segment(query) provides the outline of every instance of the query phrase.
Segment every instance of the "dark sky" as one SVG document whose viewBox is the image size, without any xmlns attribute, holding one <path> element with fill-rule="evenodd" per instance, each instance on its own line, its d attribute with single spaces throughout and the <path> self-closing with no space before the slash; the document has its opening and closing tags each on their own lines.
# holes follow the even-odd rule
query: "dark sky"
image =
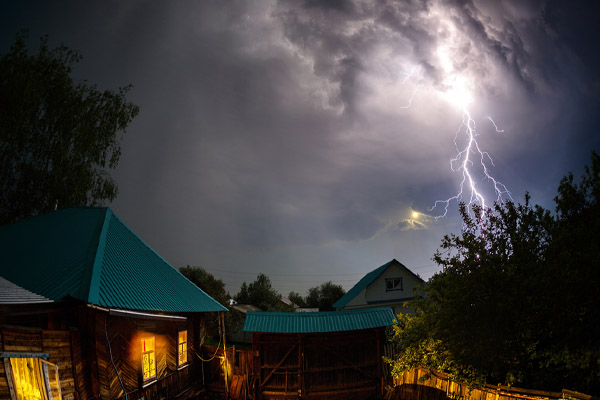
<svg viewBox="0 0 600 400">
<path fill-rule="evenodd" d="M 330 279 L 348 289 L 367 272 L 395 258 L 426 279 L 438 271 L 431 259 L 444 234 L 460 231 L 456 200 L 449 203 L 448 217 L 434 219 L 445 211 L 434 203 L 457 195 L 464 171 L 453 172 L 450 166 L 469 142 L 464 122 L 467 115 L 490 175 L 505 185 L 517 202 L 529 191 L 533 201 L 551 209 L 560 178 L 571 171 L 579 175 L 593 150 L 600 151 L 600 63 L 598 53 L 598 7 L 596 1 L 412 1 L 93 1 L 3 2 L 0 6 L 0 52 L 6 52 L 20 28 L 29 28 L 32 50 L 41 35 L 48 34 L 52 46 L 63 43 L 84 54 L 73 74 L 108 90 L 131 84 L 135 85 L 128 98 L 142 109 L 122 139 L 122 159 L 113 174 L 119 185 L 119 196 L 110 206 L 144 240 L 174 266 L 201 265 L 225 282 L 233 295 L 242 281 L 252 281 L 260 271 L 270 276 L 276 288 L 286 296 L 291 290 L 304 294 L 308 288 Z M 477 151 L 471 151 L 469 171 L 488 205 L 494 200 L 492 181 L 484 178 Z M 472 195 L 465 183 L 463 201 Z"/>
</svg>

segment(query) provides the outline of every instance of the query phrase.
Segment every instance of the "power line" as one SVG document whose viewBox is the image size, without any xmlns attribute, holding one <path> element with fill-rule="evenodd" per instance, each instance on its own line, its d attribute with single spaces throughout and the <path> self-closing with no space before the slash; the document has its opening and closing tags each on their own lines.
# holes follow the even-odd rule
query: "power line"
<svg viewBox="0 0 600 400">
<path fill-rule="evenodd" d="M 364 276 L 366 273 L 350 273 L 328 274 L 287 274 L 269 273 L 268 276 L 301 277 L 313 276 L 317 277 L 340 276 L 344 276 L 355 275 Z M 242 271 L 224 270 L 212 270 L 208 272 L 214 271 L 220 273 L 222 272 L 238 274 L 257 275 L 262 273 L 266 275 L 265 271 L 255 272 Z"/>
<path fill-rule="evenodd" d="M 328 277 L 349 276 L 362 276 L 366 275 L 369 271 L 365 272 L 349 273 L 318 274 L 287 274 L 273 273 L 269 272 L 268 274 L 263 271 L 247 271 L 216 269 L 208 269 L 201 267 L 210 272 L 214 274 L 217 273 L 227 273 L 239 275 L 240 274 L 249 275 L 253 275 L 264 274 L 270 277 L 272 276 L 283 277 Z M 439 267 L 435 264 L 428 264 L 410 268 L 413 271 L 417 270 L 419 271 L 435 269 Z"/>
</svg>

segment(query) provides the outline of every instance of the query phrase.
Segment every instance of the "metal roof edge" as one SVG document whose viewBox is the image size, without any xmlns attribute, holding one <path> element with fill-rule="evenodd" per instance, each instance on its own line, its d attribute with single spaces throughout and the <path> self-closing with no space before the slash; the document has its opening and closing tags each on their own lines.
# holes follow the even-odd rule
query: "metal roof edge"
<svg viewBox="0 0 600 400">
<path fill-rule="evenodd" d="M 337 332 L 370 329 L 393 325 L 396 320 L 391 307 L 377 307 L 341 311 L 297 313 L 293 312 L 274 312 L 252 311 L 247 312 L 243 331 L 248 332 L 275 333 L 320 333 Z"/>
<path fill-rule="evenodd" d="M 178 274 L 184 279 L 194 286 L 208 297 L 222 309 L 220 310 L 208 311 L 211 312 L 229 312 L 230 310 L 225 306 L 220 303 L 215 299 L 198 286 L 181 273 L 178 268 L 173 267 L 172 265 L 165 261 L 171 268 L 175 269 Z"/>
<path fill-rule="evenodd" d="M 94 304 L 98 304 L 99 298 L 100 280 L 105 247 L 106 245 L 106 240 L 109 223 L 111 216 L 115 214 L 107 207 L 105 210 L 105 215 L 100 234 L 98 238 L 98 243 L 90 277 L 87 299 L 88 302 Z"/>
<path fill-rule="evenodd" d="M 332 306 L 336 308 L 342 308 L 346 306 L 349 302 L 357 296 L 376 279 L 390 266 L 395 261 L 397 260 L 393 259 L 392 260 L 380 266 L 364 275 L 347 293 L 335 302 Z"/>
<path fill-rule="evenodd" d="M 212 312 L 220 312 L 229 311 L 228 309 L 217 301 L 211 296 L 209 295 L 183 275 L 178 269 L 174 267 L 150 246 L 138 235 L 115 213 L 109 208 L 108 209 L 118 222 L 128 230 L 141 244 L 147 248 L 156 256 L 161 260 L 169 267 L 175 270 L 178 274 L 192 285 L 203 293 L 219 307 L 220 309 L 209 311 Z"/>
<path fill-rule="evenodd" d="M 158 320 L 181 321 L 187 320 L 187 317 L 168 314 L 170 315 L 150 313 L 137 311 L 109 308 L 109 315 L 115 316 L 119 316 L 131 318 L 149 319 Z"/>
<path fill-rule="evenodd" d="M 248 311 L 247 314 L 251 314 L 263 316 L 287 316 L 297 318 L 305 318 L 322 317 L 346 315 L 367 314 L 376 313 L 388 310 L 391 310 L 391 308 L 386 306 L 380 306 L 378 307 L 366 307 L 358 309 L 353 309 L 336 311 L 314 312 L 290 312 L 252 311 Z"/>
<path fill-rule="evenodd" d="M 369 305 L 374 304 L 382 304 L 391 303 L 389 304 L 403 303 L 411 301 L 421 297 L 406 297 L 404 298 L 397 298 L 393 299 L 377 300 L 367 301 L 368 306 Z"/>
</svg>

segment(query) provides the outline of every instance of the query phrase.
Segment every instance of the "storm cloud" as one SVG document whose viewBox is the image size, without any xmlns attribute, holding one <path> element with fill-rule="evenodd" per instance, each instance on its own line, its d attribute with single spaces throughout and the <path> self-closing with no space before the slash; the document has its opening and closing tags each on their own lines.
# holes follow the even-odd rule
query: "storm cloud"
<svg viewBox="0 0 600 400">
<path fill-rule="evenodd" d="M 64 43 L 85 55 L 74 74 L 107 89 L 134 83 L 130 98 L 142 111 L 123 139 L 123 156 L 115 173 L 121 193 L 111 206 L 132 229 L 175 266 L 201 265 L 226 281 L 233 295 L 243 280 L 253 280 L 258 271 L 271 275 L 277 288 L 285 295 L 291 290 L 302 293 L 322 280 L 336 279 L 348 288 L 365 273 L 395 257 L 425 279 L 437 270 L 430 259 L 444 234 L 460 229 L 454 201 L 448 218 L 435 220 L 438 210 L 429 211 L 436 200 L 449 198 L 457 192 L 460 177 L 450 169 L 450 159 L 456 155 L 455 136 L 464 115 L 456 103 L 461 96 L 469 96 L 469 111 L 477 125 L 477 140 L 495 161 L 490 171 L 520 200 L 527 189 L 535 201 L 549 208 L 560 178 L 570 170 L 580 171 L 592 149 L 598 150 L 598 60 L 591 50 L 598 33 L 590 16 L 558 1 L 356 1 L 166 2 L 63 2 L 59 5 L 31 2 L 3 7 L 2 48 L 5 52 L 18 29 L 29 28 L 33 48 L 39 35 L 47 33 L 52 44 Z M 305 276 L 291 282 L 287 275 Z M 492 190 L 481 180 L 486 195 Z M 418 210 L 420 219 L 410 216 Z"/>
</svg>

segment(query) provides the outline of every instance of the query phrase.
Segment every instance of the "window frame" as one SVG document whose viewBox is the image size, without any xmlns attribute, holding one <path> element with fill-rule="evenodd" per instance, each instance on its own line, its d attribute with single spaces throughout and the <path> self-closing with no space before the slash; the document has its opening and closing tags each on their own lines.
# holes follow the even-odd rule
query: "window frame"
<svg viewBox="0 0 600 400">
<path fill-rule="evenodd" d="M 177 369 L 181 369 L 185 367 L 189 364 L 188 353 L 188 332 L 187 328 L 182 330 L 178 330 L 177 333 Z M 180 362 L 180 347 L 185 344 L 185 360 L 182 362 Z M 183 333 L 185 333 L 185 341 L 181 342 L 180 341 L 181 336 L 179 336 Z"/>
<path fill-rule="evenodd" d="M 395 277 L 391 278 L 385 278 L 385 286 L 386 292 L 395 291 L 403 291 L 403 281 L 402 277 Z M 398 282 L 395 286 L 393 283 L 394 281 L 398 281 Z M 388 283 L 391 283 L 391 288 L 388 287 Z"/>
<path fill-rule="evenodd" d="M 142 386 L 145 386 L 156 381 L 157 379 L 156 353 L 156 335 L 141 338 L 141 343 L 142 347 L 141 350 L 141 368 Z M 144 366 L 145 368 L 144 355 L 148 354 L 148 360 L 152 359 L 153 368 L 154 374 L 147 377 L 146 379 L 144 376 Z M 152 340 L 152 350 L 145 350 L 146 341 L 150 341 L 148 340 Z M 150 362 L 148 365 L 149 373 L 150 371 Z"/>
</svg>

